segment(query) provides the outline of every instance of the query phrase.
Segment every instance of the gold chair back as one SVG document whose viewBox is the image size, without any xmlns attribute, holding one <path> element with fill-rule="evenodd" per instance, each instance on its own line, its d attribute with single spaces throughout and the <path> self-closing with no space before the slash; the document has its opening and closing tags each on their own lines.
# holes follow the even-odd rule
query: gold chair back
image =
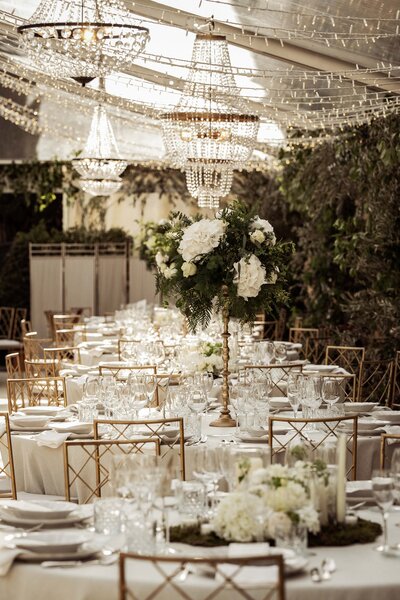
<svg viewBox="0 0 400 600">
<path fill-rule="evenodd" d="M 9 416 L 7 412 L 0 412 L 0 454 L 2 458 L 0 465 L 0 481 L 4 481 L 5 485 L 0 487 L 0 498 L 9 498 L 16 499 L 16 491 L 15 476 L 10 429 Z"/>
<path fill-rule="evenodd" d="M 185 557 L 180 555 L 173 556 L 146 556 L 129 553 L 121 553 L 119 567 L 119 600 L 164 600 L 168 598 L 179 600 L 227 600 L 285 600 L 284 564 L 282 555 L 262 556 L 249 556 L 237 558 L 215 557 L 200 558 L 192 556 Z M 208 573 L 200 590 L 186 581 L 186 573 L 191 571 Z M 253 582 L 245 577 L 245 570 L 250 567 L 257 567 L 260 573 L 265 573 L 265 580 L 258 583 Z M 140 572 L 147 572 L 145 583 L 137 581 Z"/>
<path fill-rule="evenodd" d="M 7 374 L 7 378 L 10 379 L 16 379 L 14 378 L 21 379 L 23 376 L 23 371 L 22 366 L 21 355 L 18 351 L 14 353 L 6 354 L 5 361 L 6 368 Z"/>
<path fill-rule="evenodd" d="M 358 418 L 357 414 L 341 417 L 332 417 L 309 419 L 304 418 L 300 419 L 296 419 L 288 417 L 271 416 L 269 419 L 269 443 L 271 455 L 271 462 L 280 452 L 285 451 L 294 441 L 299 440 L 307 443 L 308 447 L 313 451 L 318 450 L 331 435 L 337 438 L 344 432 L 340 427 L 344 424 L 350 426 L 348 430 L 346 428 L 347 442 L 347 453 L 350 458 L 350 465 L 346 472 L 347 478 L 356 479 L 357 471 L 357 452 Z M 307 432 L 307 427 L 310 423 L 318 426 L 321 434 L 317 439 L 312 439 Z M 274 424 L 281 426 L 285 423 L 289 428 L 289 432 L 283 439 L 281 433 L 277 435 L 274 431 Z"/>
<path fill-rule="evenodd" d="M 303 359 L 307 359 L 311 360 L 310 357 L 312 345 L 310 341 L 319 338 L 319 329 L 315 328 L 293 328 L 295 327 L 289 329 L 289 342 L 296 343 L 301 343 L 303 347 L 299 351 L 299 357 Z"/>
<path fill-rule="evenodd" d="M 23 342 L 25 359 L 30 360 L 35 360 L 44 359 L 44 348 L 50 346 L 54 340 L 47 338 L 39 338 L 37 332 L 30 332 L 23 338 Z"/>
<path fill-rule="evenodd" d="M 277 320 L 263 321 L 255 321 L 252 328 L 252 335 L 257 339 L 263 340 L 261 339 L 278 340 L 278 331 L 279 323 Z"/>
<path fill-rule="evenodd" d="M 287 396 L 287 386 L 286 384 L 289 373 L 296 371 L 302 372 L 303 366 L 303 362 L 294 362 L 296 363 L 284 364 L 286 363 L 269 365 L 245 365 L 243 368 L 247 377 L 250 372 L 268 373 L 270 376 L 273 383 L 273 390 L 275 395 L 282 396 Z"/>
<path fill-rule="evenodd" d="M 21 335 L 22 339 L 29 333 L 32 331 L 31 323 L 30 321 L 25 319 L 21 319 Z"/>
<path fill-rule="evenodd" d="M 56 314 L 52 316 L 54 331 L 61 329 L 73 329 L 74 325 L 75 325 L 81 322 L 82 316 L 78 314 Z"/>
<path fill-rule="evenodd" d="M 52 361 L 60 363 L 62 362 L 74 364 L 81 364 L 81 355 L 80 348 L 72 346 L 71 347 L 65 346 L 66 347 L 52 348 L 45 348 L 44 351 L 45 360 Z"/>
<path fill-rule="evenodd" d="M 33 360 L 25 360 L 25 372 L 27 378 L 37 378 L 58 377 L 58 372 L 59 366 L 58 362 L 53 360 L 39 359 Z"/>
<path fill-rule="evenodd" d="M 27 315 L 27 308 L 15 308 L 13 324 L 12 333 L 12 339 L 18 340 L 22 341 L 23 335 L 22 324 L 22 320 L 26 321 L 25 320 Z"/>
<path fill-rule="evenodd" d="M 157 374 L 157 365 L 135 365 L 116 363 L 111 362 L 107 363 L 103 362 L 99 364 L 99 372 L 100 376 L 105 375 L 110 375 L 118 379 L 126 379 L 130 373 L 143 374 Z"/>
<path fill-rule="evenodd" d="M 177 455 L 178 456 L 181 479 L 185 480 L 185 453 L 184 424 L 182 416 L 174 418 L 169 418 L 153 420 L 101 420 L 99 419 L 94 421 L 94 435 L 95 439 L 101 439 L 102 429 L 107 428 L 107 435 L 119 439 L 128 440 L 132 438 L 136 427 L 141 428 L 143 432 L 137 435 L 147 435 L 154 439 L 159 440 L 161 451 L 160 455 L 161 461 L 170 464 L 172 457 Z M 166 434 L 166 426 L 175 426 L 177 434 L 171 435 Z"/>
<path fill-rule="evenodd" d="M 63 329 L 55 329 L 55 345 L 58 347 L 65 347 L 63 346 L 72 347 L 75 345 L 75 337 L 76 331 L 71 328 L 67 328 Z"/>
<path fill-rule="evenodd" d="M 386 468 L 386 461 L 387 443 L 390 441 L 395 444 L 400 444 L 400 434 L 389 434 L 384 433 L 381 434 L 380 447 L 380 465 L 381 469 Z"/>
<path fill-rule="evenodd" d="M 383 361 L 364 361 L 362 367 L 361 379 L 360 390 L 361 388 L 360 396 L 361 400 L 367 402 L 377 402 L 389 406 L 391 405 L 391 392 L 393 368 L 394 368 L 393 362 L 389 360 Z"/>
<path fill-rule="evenodd" d="M 393 362 L 392 377 L 390 397 L 390 406 L 392 407 L 394 404 L 399 405 L 400 403 L 400 351 L 397 351 Z"/>
<path fill-rule="evenodd" d="M 326 347 L 325 364 L 333 364 L 343 368 L 347 371 L 354 374 L 356 377 L 356 401 L 360 400 L 361 379 L 362 369 L 365 356 L 365 347 L 335 346 L 328 346 Z"/>
<path fill-rule="evenodd" d="M 14 318 L 15 312 L 15 308 L 11 307 L 0 307 L 0 338 L 11 340 L 12 338 Z"/>
<path fill-rule="evenodd" d="M 64 446 L 64 460 L 65 494 L 66 499 L 70 501 L 73 496 L 73 487 L 80 486 L 79 494 L 80 504 L 92 503 L 96 498 L 101 497 L 104 488 L 110 484 L 110 462 L 113 456 L 141 453 L 148 450 L 158 456 L 160 452 L 160 444 L 158 439 L 151 438 L 136 440 L 87 440 L 65 441 Z"/>
<path fill-rule="evenodd" d="M 16 412 L 21 409 L 27 406 L 45 405 L 66 406 L 67 402 L 65 379 L 61 377 L 49 377 L 45 378 L 33 378 L 11 379 L 7 380 L 8 409 L 10 413 Z"/>
</svg>

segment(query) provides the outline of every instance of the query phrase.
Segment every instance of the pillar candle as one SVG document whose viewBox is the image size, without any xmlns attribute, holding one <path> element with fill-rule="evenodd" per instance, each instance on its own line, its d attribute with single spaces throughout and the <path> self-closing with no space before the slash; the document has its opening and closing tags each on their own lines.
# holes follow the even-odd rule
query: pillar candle
<svg viewBox="0 0 400 600">
<path fill-rule="evenodd" d="M 347 439 L 345 435 L 341 435 L 338 439 L 337 446 L 337 462 L 338 466 L 337 475 L 337 487 L 336 510 L 336 518 L 338 523 L 342 523 L 345 521 L 346 507 L 346 461 Z"/>
</svg>

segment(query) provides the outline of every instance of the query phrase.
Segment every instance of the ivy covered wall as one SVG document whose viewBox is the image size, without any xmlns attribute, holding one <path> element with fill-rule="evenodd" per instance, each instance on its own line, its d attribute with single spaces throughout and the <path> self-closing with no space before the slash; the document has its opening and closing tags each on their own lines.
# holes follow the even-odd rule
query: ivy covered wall
<svg viewBox="0 0 400 600">
<path fill-rule="evenodd" d="M 294 234 L 297 239 L 297 251 L 293 265 L 294 276 L 299 283 L 297 301 L 303 305 L 308 325 L 329 325 L 348 329 L 348 342 L 375 346 L 382 353 L 392 354 L 400 345 L 400 116 L 393 115 L 345 133 L 342 137 L 312 149 L 299 149 L 289 154 L 282 154 L 283 170 L 280 176 L 280 188 L 288 208 Z"/>
</svg>

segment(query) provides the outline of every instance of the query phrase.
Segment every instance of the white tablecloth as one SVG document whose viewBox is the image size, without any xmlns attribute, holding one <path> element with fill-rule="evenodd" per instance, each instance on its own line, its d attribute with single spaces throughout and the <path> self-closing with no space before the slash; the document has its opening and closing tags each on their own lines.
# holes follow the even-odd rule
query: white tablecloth
<svg viewBox="0 0 400 600">
<path fill-rule="evenodd" d="M 386 557 L 374 551 L 375 543 L 337 548 L 313 548 L 308 568 L 320 567 L 323 559 L 329 556 L 335 560 L 337 568 L 330 581 L 314 584 L 306 571 L 286 579 L 286 588 L 287 600 L 357 600 L 398 600 L 400 596 L 400 578 L 399 559 Z M 0 583 L 1 598 L 9 600 L 36 600 L 41 597 L 50 600 L 118 600 L 118 565 L 106 566 L 89 566 L 65 569 L 43 569 L 37 564 L 15 563 L 7 576 L 1 578 Z M 139 597 L 145 597 L 144 591 L 148 591 L 147 572 L 143 565 L 140 570 L 128 570 L 128 579 L 135 581 L 135 590 Z M 195 576 L 189 576 L 185 584 L 193 590 L 192 598 L 200 600 L 203 596 L 201 592 L 210 582 L 205 578 L 200 579 Z M 400 542 L 400 530 L 396 525 L 400 520 L 400 513 L 392 512 L 389 519 L 390 541 Z M 380 523 L 380 516 L 377 510 L 362 511 L 360 515 Z M 227 600 L 237 598 L 231 590 L 223 598 Z M 164 600 L 171 600 L 171 594 L 167 597 L 156 597 Z"/>
</svg>

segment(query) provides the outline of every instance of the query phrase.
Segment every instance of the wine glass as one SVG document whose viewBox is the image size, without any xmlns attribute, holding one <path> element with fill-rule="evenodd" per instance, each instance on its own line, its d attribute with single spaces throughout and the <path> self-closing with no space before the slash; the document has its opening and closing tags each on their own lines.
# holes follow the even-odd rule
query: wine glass
<svg viewBox="0 0 400 600">
<path fill-rule="evenodd" d="M 287 357 L 287 348 L 286 344 L 282 343 L 275 343 L 274 346 L 275 354 L 275 358 L 278 364 L 282 364 L 286 361 Z"/>
<path fill-rule="evenodd" d="M 212 484 L 211 509 L 210 514 L 213 515 L 215 511 L 217 485 L 222 475 L 218 458 L 217 449 L 204 446 L 198 446 L 193 449 L 193 463 L 194 465 L 193 474 L 195 478 L 201 480 L 207 491 L 208 485 Z"/>
<path fill-rule="evenodd" d="M 298 410 L 300 408 L 301 398 L 299 386 L 299 382 L 298 378 L 293 377 L 289 375 L 287 383 L 287 395 L 288 401 L 293 411 L 293 415 L 296 420 L 297 416 Z"/>
<path fill-rule="evenodd" d="M 382 513 L 383 521 L 383 544 L 377 547 L 376 550 L 382 552 L 389 550 L 388 539 L 388 531 L 387 524 L 390 508 L 392 507 L 394 500 L 394 481 L 390 471 L 383 469 L 381 470 L 374 470 L 372 473 L 372 486 L 373 496 Z"/>
<path fill-rule="evenodd" d="M 193 387 L 189 393 L 189 400 L 188 405 L 191 411 L 198 413 L 204 413 L 207 407 L 207 397 L 206 393 L 202 387 Z"/>
<path fill-rule="evenodd" d="M 322 380 L 322 384 L 321 389 L 322 397 L 325 402 L 329 407 L 330 413 L 332 412 L 332 408 L 335 403 L 339 401 L 340 395 L 340 388 L 339 383 L 337 379 L 330 378 L 325 376 Z"/>
<path fill-rule="evenodd" d="M 394 486 L 394 507 L 396 510 L 400 510 L 400 448 L 398 447 L 394 449 L 392 456 L 391 461 L 390 471 L 393 478 Z"/>
</svg>

